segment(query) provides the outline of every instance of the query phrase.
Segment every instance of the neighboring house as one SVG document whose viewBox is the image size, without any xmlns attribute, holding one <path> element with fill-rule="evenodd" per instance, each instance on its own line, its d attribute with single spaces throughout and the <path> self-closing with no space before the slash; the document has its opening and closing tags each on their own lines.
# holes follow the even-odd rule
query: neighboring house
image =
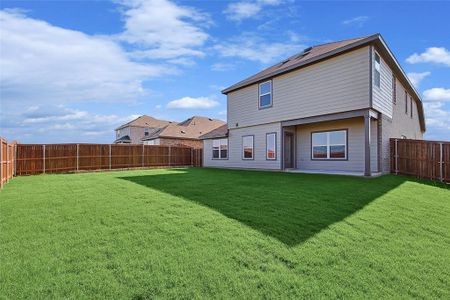
<svg viewBox="0 0 450 300">
<path fill-rule="evenodd" d="M 199 137 L 210 132 L 226 124 L 222 121 L 200 116 L 195 116 L 179 123 L 172 123 L 152 131 L 149 135 L 142 138 L 142 142 L 147 145 L 159 145 L 182 146 L 186 146 L 196 148 L 203 148 L 203 142 Z"/>
<path fill-rule="evenodd" d="M 227 95 L 228 127 L 204 136 L 204 166 L 217 167 L 266 169 L 293 169 L 302 172 L 342 173 L 368 176 L 388 172 L 390 168 L 389 138 L 421 139 L 425 130 L 424 113 L 420 97 L 380 35 L 374 35 L 311 47 L 222 91 Z"/>
<path fill-rule="evenodd" d="M 116 133 L 116 139 L 114 143 L 138 144 L 142 144 L 142 138 L 147 136 L 154 131 L 162 127 L 172 124 L 172 122 L 168 121 L 159 120 L 149 116 L 143 115 L 115 129 Z"/>
</svg>

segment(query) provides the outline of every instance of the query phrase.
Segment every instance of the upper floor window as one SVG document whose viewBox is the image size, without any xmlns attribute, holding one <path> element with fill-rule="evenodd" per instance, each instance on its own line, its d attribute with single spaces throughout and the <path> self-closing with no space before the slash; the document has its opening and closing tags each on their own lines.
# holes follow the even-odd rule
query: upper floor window
<svg viewBox="0 0 450 300">
<path fill-rule="evenodd" d="M 410 99 L 410 117 L 413 118 L 413 101 L 411 96 Z"/>
<path fill-rule="evenodd" d="M 266 136 L 266 159 L 269 160 L 276 160 L 276 133 L 267 133 Z"/>
<path fill-rule="evenodd" d="M 312 155 L 312 159 L 327 159 L 331 160 L 342 159 L 347 159 L 347 130 L 335 130 L 337 131 L 319 132 L 312 133 L 311 139 Z"/>
<path fill-rule="evenodd" d="M 213 142 L 212 155 L 213 159 L 224 159 L 228 158 L 228 139 L 214 139 Z"/>
<path fill-rule="evenodd" d="M 248 136 L 243 136 L 243 144 L 242 142 L 243 148 L 243 159 L 253 159 L 254 157 L 254 136 L 252 135 Z"/>
<path fill-rule="evenodd" d="M 408 94 L 405 89 L 405 113 L 408 114 Z"/>
<path fill-rule="evenodd" d="M 272 81 L 267 81 L 260 84 L 259 85 L 259 108 L 264 108 L 272 106 Z"/>
<path fill-rule="evenodd" d="M 149 128 L 144 128 L 144 135 L 147 136 L 149 135 Z"/>
<path fill-rule="evenodd" d="M 375 52 L 374 69 L 374 82 L 377 87 L 380 87 L 381 83 L 381 73 L 380 75 L 381 63 L 380 56 L 376 53 Z"/>
<path fill-rule="evenodd" d="M 393 104 L 396 104 L 396 80 L 395 76 L 392 76 L 392 96 Z"/>
</svg>

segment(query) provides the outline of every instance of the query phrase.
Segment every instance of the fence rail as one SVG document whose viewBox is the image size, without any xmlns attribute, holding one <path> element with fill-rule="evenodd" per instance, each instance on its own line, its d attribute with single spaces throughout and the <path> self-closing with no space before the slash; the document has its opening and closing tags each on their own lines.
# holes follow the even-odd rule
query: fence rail
<svg viewBox="0 0 450 300">
<path fill-rule="evenodd" d="M 136 168 L 166 167 L 185 166 L 202 166 L 202 149 L 195 149 L 187 147 L 171 146 L 141 145 L 105 144 L 17 144 L 16 171 L 16 175 L 28 175 L 48 173 L 59 173 L 83 171 L 104 170 Z"/>
<path fill-rule="evenodd" d="M 402 139 L 390 139 L 391 163 L 391 173 L 407 175 L 446 182 L 450 182 L 450 142 L 416 140 Z"/>
<path fill-rule="evenodd" d="M 3 188 L 3 185 L 8 182 L 14 176 L 15 170 L 16 142 L 8 143 L 6 139 L 0 138 L 0 189 Z"/>
</svg>

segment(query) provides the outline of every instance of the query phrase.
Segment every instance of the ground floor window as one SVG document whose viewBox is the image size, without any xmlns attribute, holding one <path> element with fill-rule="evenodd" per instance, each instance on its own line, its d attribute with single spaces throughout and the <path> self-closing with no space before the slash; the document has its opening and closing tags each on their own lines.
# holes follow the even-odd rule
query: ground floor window
<svg viewBox="0 0 450 300">
<path fill-rule="evenodd" d="M 213 142 L 212 155 L 213 159 L 224 159 L 228 158 L 228 139 L 214 139 Z"/>
<path fill-rule="evenodd" d="M 332 160 L 347 159 L 347 130 L 334 130 L 336 131 L 318 132 L 313 132 L 311 135 L 311 147 L 312 159 L 325 159 Z"/>
<path fill-rule="evenodd" d="M 266 134 L 266 159 L 269 160 L 276 160 L 276 133 L 270 133 Z"/>
<path fill-rule="evenodd" d="M 253 159 L 254 157 L 254 136 L 252 135 L 248 136 L 243 136 L 243 159 Z"/>
</svg>

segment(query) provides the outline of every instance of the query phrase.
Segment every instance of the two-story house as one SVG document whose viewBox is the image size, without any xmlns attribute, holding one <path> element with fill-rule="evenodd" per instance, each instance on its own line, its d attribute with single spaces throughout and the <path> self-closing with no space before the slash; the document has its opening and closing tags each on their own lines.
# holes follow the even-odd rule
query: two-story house
<svg viewBox="0 0 450 300">
<path fill-rule="evenodd" d="M 389 172 L 389 138 L 400 138 L 421 139 L 425 130 L 425 123 L 422 103 L 420 97 L 380 34 L 314 46 L 227 88 L 223 92 L 227 97 L 227 128 L 221 128 L 204 136 L 204 166 L 255 169 L 294 170 L 301 172 L 339 173 L 369 176 Z"/>
<path fill-rule="evenodd" d="M 175 122 L 159 120 L 149 116 L 143 115 L 115 129 L 116 133 L 116 138 L 115 143 L 130 144 L 160 145 L 169 146 L 183 146 L 197 148 L 203 148 L 203 142 L 199 137 L 222 126 L 226 123 L 223 121 L 201 116 L 193 116 L 179 123 Z"/>
<path fill-rule="evenodd" d="M 142 144 L 142 139 L 150 135 L 154 131 L 158 129 L 169 125 L 174 122 L 169 121 L 159 120 L 152 117 L 145 115 L 143 115 L 115 129 L 116 135 L 116 139 L 113 143 L 134 144 Z"/>
<path fill-rule="evenodd" d="M 149 135 L 142 138 L 142 142 L 146 145 L 155 145 L 178 146 L 185 146 L 195 148 L 203 148 L 203 142 L 199 137 L 210 132 L 224 125 L 224 121 L 201 116 L 193 116 L 179 123 L 172 123 L 153 131 Z"/>
</svg>

